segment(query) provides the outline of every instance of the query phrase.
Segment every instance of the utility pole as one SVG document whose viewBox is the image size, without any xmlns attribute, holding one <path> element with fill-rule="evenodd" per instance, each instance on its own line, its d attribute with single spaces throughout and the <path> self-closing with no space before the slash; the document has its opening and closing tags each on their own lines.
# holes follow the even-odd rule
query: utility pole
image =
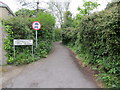
<svg viewBox="0 0 120 90">
<path fill-rule="evenodd" d="M 37 13 L 39 9 L 39 0 L 37 2 Z"/>
<path fill-rule="evenodd" d="M 36 29 L 36 49 L 38 45 L 38 39 L 37 36 L 38 38 L 37 34 L 38 36 L 38 31 Z M 39 7 L 39 0 L 35 3 L 37 3 L 37 13 L 38 15 Z"/>
</svg>

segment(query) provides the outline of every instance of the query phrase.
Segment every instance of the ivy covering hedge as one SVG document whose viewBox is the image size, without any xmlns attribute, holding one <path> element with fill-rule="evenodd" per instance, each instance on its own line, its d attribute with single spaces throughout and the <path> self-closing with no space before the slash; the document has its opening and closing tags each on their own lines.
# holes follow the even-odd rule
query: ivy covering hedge
<svg viewBox="0 0 120 90">
<path fill-rule="evenodd" d="M 5 45 L 4 47 L 7 53 L 8 61 L 7 59 L 8 64 L 14 64 L 16 65 L 27 64 L 34 61 L 41 59 L 39 58 L 47 57 L 47 55 L 50 51 L 52 47 L 53 35 L 53 28 L 55 24 L 55 18 L 50 14 L 46 12 L 41 12 L 39 13 L 38 13 L 36 17 L 32 17 L 22 16 L 14 17 L 8 20 L 4 20 L 4 22 L 5 30 L 8 34 L 7 38 L 4 41 Z M 31 46 L 16 46 L 16 58 L 14 58 L 13 39 L 33 39 L 34 41 L 34 57 L 32 57 L 31 50 Z M 42 29 L 38 31 L 38 46 L 36 49 L 35 44 L 35 30 L 32 29 L 32 22 L 34 22 L 35 21 L 39 21 L 42 25 Z"/>
<path fill-rule="evenodd" d="M 54 28 L 53 37 L 54 35 L 54 41 L 61 41 L 62 39 L 62 29 L 58 28 Z"/>
<path fill-rule="evenodd" d="M 78 28 L 67 27 L 69 28 L 64 28 L 62 32 L 62 40 L 63 44 L 70 44 L 75 45 L 76 39 L 77 41 L 77 36 L 79 28 L 77 29 Z"/>
<path fill-rule="evenodd" d="M 98 76 L 101 76 L 98 78 L 104 81 L 106 86 L 109 87 L 120 87 L 120 28 L 118 24 L 120 22 L 117 20 L 120 20 L 118 12 L 118 6 L 114 6 L 114 7 L 107 9 L 97 13 L 91 14 L 93 15 L 86 16 L 83 18 L 82 19 L 80 22 L 79 30 L 72 29 L 72 28 L 68 30 L 66 29 L 63 33 L 63 43 L 67 44 L 69 46 L 76 51 L 76 52 L 84 63 L 91 65 L 94 69 L 99 71 L 100 72 Z"/>
</svg>

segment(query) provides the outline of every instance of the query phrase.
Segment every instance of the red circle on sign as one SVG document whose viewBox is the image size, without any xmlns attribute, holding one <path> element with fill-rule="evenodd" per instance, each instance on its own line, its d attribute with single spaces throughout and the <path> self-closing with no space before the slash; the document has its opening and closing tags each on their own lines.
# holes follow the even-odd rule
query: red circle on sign
<svg viewBox="0 0 120 90">
<path fill-rule="evenodd" d="M 35 30 L 40 30 L 42 26 L 42 24 L 38 21 L 34 21 L 32 24 L 32 28 Z M 37 23 L 39 24 L 39 27 L 37 28 L 34 27 L 34 24 Z"/>
</svg>

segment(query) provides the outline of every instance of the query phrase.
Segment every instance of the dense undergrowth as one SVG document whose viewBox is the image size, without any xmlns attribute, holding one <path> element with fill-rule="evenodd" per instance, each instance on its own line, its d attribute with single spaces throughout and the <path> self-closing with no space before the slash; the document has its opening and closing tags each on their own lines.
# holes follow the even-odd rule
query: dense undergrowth
<svg viewBox="0 0 120 90">
<path fill-rule="evenodd" d="M 62 39 L 63 43 L 73 49 L 78 55 L 85 64 L 90 65 L 95 70 L 99 71 L 99 74 L 95 76 L 98 76 L 100 80 L 104 81 L 105 87 L 109 87 L 111 88 L 115 87 L 120 88 L 120 28 L 118 24 L 120 19 L 119 16 L 118 12 L 119 8 L 119 2 L 118 5 L 116 5 L 100 12 L 89 15 L 84 16 L 81 20 L 79 25 L 78 28 L 65 28 L 63 33 L 62 35 Z"/>
</svg>

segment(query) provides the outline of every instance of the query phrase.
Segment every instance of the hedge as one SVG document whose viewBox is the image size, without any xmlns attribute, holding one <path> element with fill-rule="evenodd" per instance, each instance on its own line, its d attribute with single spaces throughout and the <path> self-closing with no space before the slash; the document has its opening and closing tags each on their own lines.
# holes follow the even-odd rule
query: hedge
<svg viewBox="0 0 120 90">
<path fill-rule="evenodd" d="M 68 28 L 64 28 L 62 32 L 62 40 L 63 44 L 67 44 L 66 45 L 71 43 L 71 44 L 75 45 L 76 39 L 77 41 L 77 36 L 79 28 L 75 28 L 69 27 Z"/>
<path fill-rule="evenodd" d="M 52 47 L 53 37 L 53 28 L 55 24 L 55 18 L 50 14 L 46 12 L 41 12 L 35 17 L 21 17 L 23 16 L 14 17 L 8 20 L 4 20 L 4 22 L 5 30 L 8 34 L 7 38 L 4 41 L 5 45 L 4 47 L 7 53 L 6 55 L 8 58 L 7 62 L 9 63 L 7 64 L 13 64 L 18 65 L 27 64 L 34 61 L 41 59 L 39 58 L 47 57 L 47 55 L 50 51 Z M 31 52 L 31 46 L 16 46 L 16 58 L 14 58 L 13 45 L 13 39 L 33 39 L 34 41 L 34 57 L 32 57 Z M 35 44 L 35 30 L 32 29 L 32 25 L 31 27 L 33 21 L 37 21 L 41 22 L 42 26 L 42 29 L 38 31 L 38 46 L 36 49 Z"/>
<path fill-rule="evenodd" d="M 54 30 L 53 34 L 54 38 L 54 41 L 61 41 L 62 39 L 62 29 L 58 28 L 54 28 L 53 30 Z"/>
<path fill-rule="evenodd" d="M 63 43 L 67 42 L 68 46 L 70 44 L 72 49 L 73 48 L 74 48 L 77 54 L 81 57 L 83 57 L 83 62 L 84 62 L 92 66 L 95 66 L 93 67 L 101 73 L 98 75 L 101 80 L 105 82 L 106 87 L 120 87 L 120 28 L 118 24 L 120 19 L 118 11 L 119 10 L 118 7 L 120 6 L 115 6 L 97 13 L 92 14 L 88 16 L 84 16 L 80 22 L 80 26 L 78 27 L 81 29 L 75 31 L 72 29 L 69 31 L 65 30 L 63 34 Z M 77 34 L 75 33 L 76 31 L 77 33 Z"/>
</svg>

